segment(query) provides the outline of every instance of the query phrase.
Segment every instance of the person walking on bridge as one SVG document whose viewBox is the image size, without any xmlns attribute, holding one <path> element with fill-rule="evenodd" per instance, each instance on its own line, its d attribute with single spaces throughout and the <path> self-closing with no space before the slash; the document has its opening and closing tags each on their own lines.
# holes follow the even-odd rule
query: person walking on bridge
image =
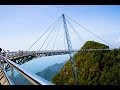
<svg viewBox="0 0 120 90">
<path fill-rule="evenodd" d="M 6 57 L 9 58 L 9 50 L 7 50 L 7 52 Z"/>
<path fill-rule="evenodd" d="M 3 48 L 3 56 L 6 57 L 6 52 Z"/>
<path fill-rule="evenodd" d="M 0 50 L 0 54 L 1 56 L 2 49 L 1 47 Z"/>
<path fill-rule="evenodd" d="M 0 54 L 1 56 L 2 49 L 1 47 L 0 50 Z M 0 55 L 0 60 L 1 62 L 2 58 Z"/>
</svg>

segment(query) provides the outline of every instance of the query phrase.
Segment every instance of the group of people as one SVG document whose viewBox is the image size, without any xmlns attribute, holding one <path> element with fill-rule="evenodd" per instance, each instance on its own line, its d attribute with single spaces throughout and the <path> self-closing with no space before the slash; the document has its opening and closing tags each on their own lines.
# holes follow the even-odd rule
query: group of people
<svg viewBox="0 0 120 90">
<path fill-rule="evenodd" d="M 7 51 L 7 53 L 4 49 L 0 48 L 0 55 L 4 55 L 2 56 L 7 57 L 6 55 L 8 55 L 9 51 L 8 49 Z M 19 50 L 19 55 L 23 55 L 23 50 Z M 3 52 L 2 53 L 2 51 L 3 51 Z"/>
<path fill-rule="evenodd" d="M 0 54 L 1 56 L 3 50 L 3 56 L 7 55 L 6 54 L 6 52 L 4 49 L 0 48 Z M 7 50 L 8 54 L 9 52 L 9 50 Z"/>
</svg>

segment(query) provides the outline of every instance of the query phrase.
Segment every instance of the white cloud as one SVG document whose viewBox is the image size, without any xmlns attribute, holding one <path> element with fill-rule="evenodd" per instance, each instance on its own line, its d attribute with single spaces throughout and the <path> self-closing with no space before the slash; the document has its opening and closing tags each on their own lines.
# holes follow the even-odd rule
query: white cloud
<svg viewBox="0 0 120 90">
<path fill-rule="evenodd" d="M 120 43 L 120 36 L 119 38 L 115 40 L 115 43 Z"/>
</svg>

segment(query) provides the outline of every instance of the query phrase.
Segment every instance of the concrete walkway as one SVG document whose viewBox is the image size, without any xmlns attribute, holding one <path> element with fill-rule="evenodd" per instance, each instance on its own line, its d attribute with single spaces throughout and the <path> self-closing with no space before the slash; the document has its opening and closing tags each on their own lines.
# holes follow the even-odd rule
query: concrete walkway
<svg viewBox="0 0 120 90">
<path fill-rule="evenodd" d="M 0 85 L 9 85 L 9 84 L 5 76 L 4 75 L 4 74 L 1 68 L 0 69 Z"/>
</svg>

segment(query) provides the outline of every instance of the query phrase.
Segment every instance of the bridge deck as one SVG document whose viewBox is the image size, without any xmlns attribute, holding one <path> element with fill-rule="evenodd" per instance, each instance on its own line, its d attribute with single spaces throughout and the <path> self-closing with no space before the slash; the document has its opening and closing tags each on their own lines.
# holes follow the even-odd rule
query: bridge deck
<svg viewBox="0 0 120 90">
<path fill-rule="evenodd" d="M 24 51 L 16 52 L 18 51 L 14 52 L 10 52 L 6 54 L 8 55 L 6 57 L 11 60 L 14 59 L 12 60 L 22 58 L 24 57 L 33 56 L 37 58 L 38 57 L 51 56 L 56 55 L 60 55 L 72 53 L 80 50 L 74 50 L 70 52 L 67 50 L 57 50 L 51 51 L 53 50 L 48 50 L 46 51 Z M 101 51 L 106 50 L 112 50 L 110 49 L 82 49 L 79 51 L 93 51 L 98 50 L 96 51 L 103 50 Z"/>
</svg>

